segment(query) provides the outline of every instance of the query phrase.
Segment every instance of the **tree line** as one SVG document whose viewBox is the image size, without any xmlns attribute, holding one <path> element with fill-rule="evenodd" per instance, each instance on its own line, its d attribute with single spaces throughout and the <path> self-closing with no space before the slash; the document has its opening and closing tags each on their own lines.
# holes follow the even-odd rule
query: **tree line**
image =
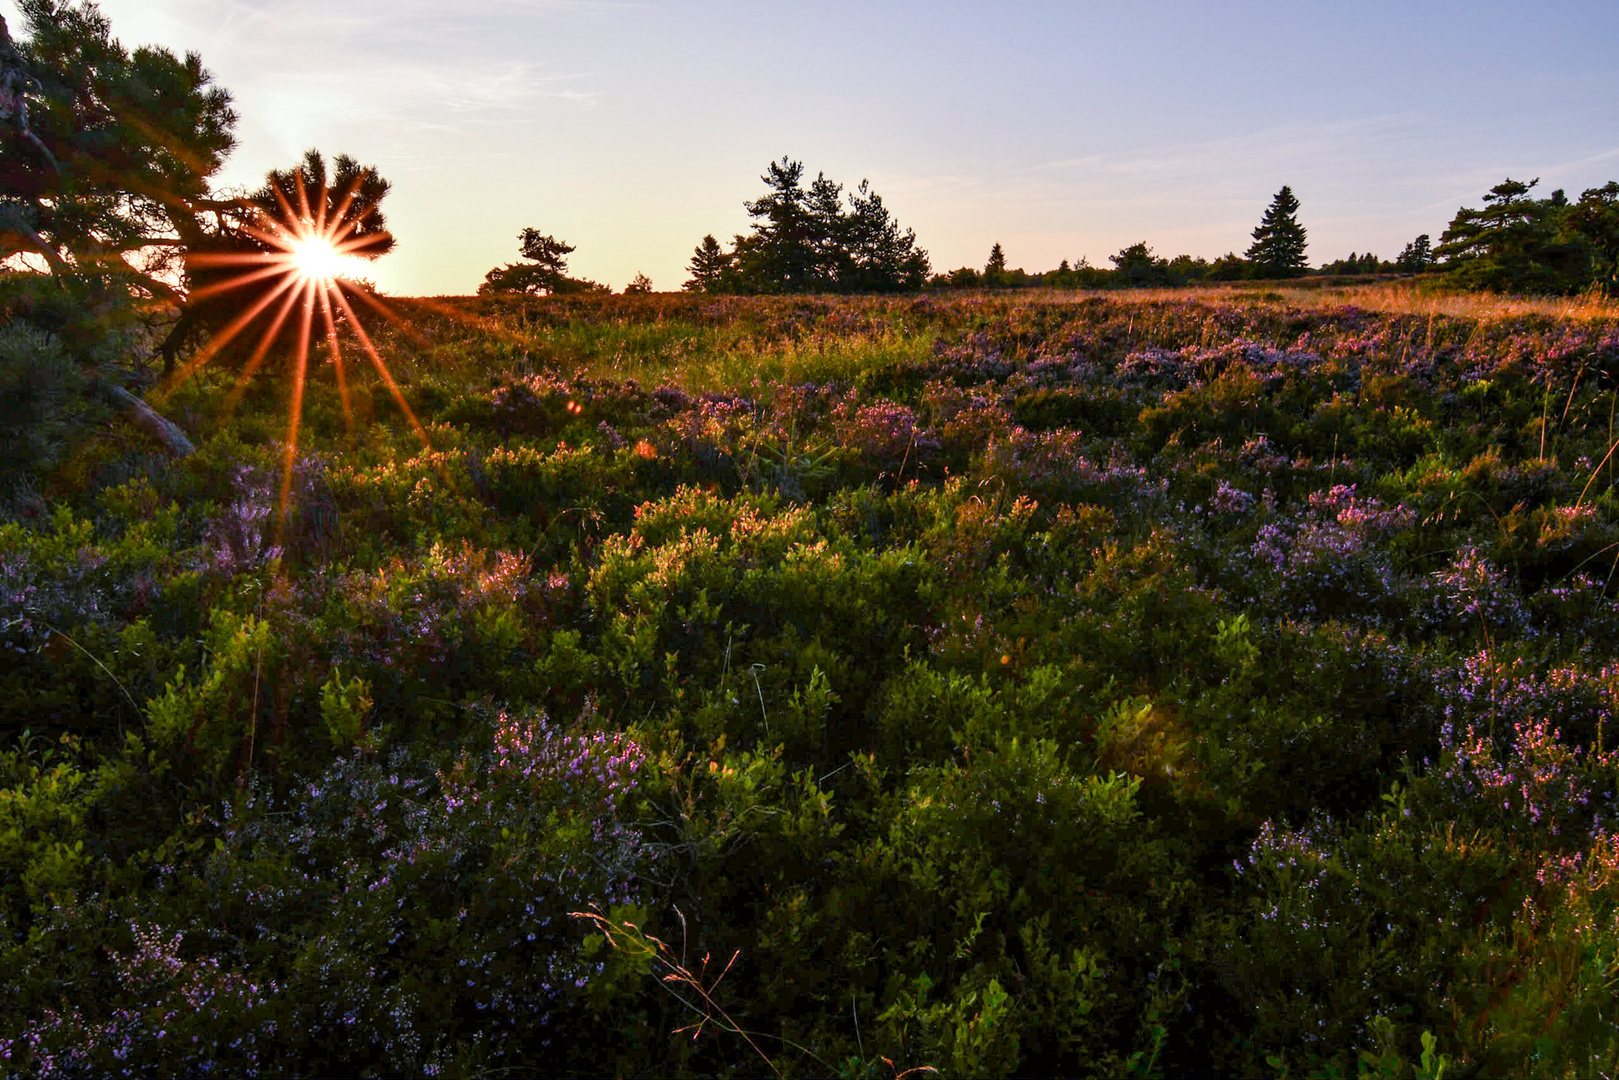
<svg viewBox="0 0 1619 1080">
<path fill-rule="evenodd" d="M 754 221 L 750 233 L 736 235 L 728 247 L 710 233 L 693 249 L 684 290 L 716 294 L 887 293 L 942 289 L 1170 287 L 1198 283 L 1289 279 L 1307 275 L 1346 276 L 1437 273 L 1445 284 L 1468 290 L 1567 293 L 1593 288 L 1611 294 L 1619 287 L 1619 181 L 1585 191 L 1574 203 L 1560 189 L 1544 200 L 1529 196 L 1537 182 L 1506 181 L 1485 194 L 1483 209 L 1460 208 L 1436 246 L 1429 234 L 1417 235 L 1392 261 L 1359 251 L 1312 269 L 1307 258 L 1308 234 L 1299 217 L 1300 201 L 1288 185 L 1276 192 L 1243 253 L 1229 252 L 1213 260 L 1187 255 L 1160 257 L 1144 240 L 1127 246 L 1099 267 L 1082 258 L 1039 273 L 1009 266 L 1002 245 L 994 243 L 984 265 L 931 273 L 928 253 L 918 245 L 913 229 L 902 229 L 867 180 L 850 192 L 821 173 L 806 185 L 803 164 L 784 155 L 761 175 L 767 191 L 744 205 Z M 479 292 L 573 293 L 605 290 L 605 286 L 566 275 L 566 257 L 574 247 L 526 227 L 518 238 L 526 261 L 491 269 Z M 650 292 L 651 282 L 639 274 L 625 292 Z"/>
<path fill-rule="evenodd" d="M 1461 208 L 1443 235 L 1435 254 L 1446 260 L 1451 280 L 1463 288 L 1521 292 L 1568 293 L 1594 287 L 1611 295 L 1619 285 L 1619 181 L 1583 191 L 1578 201 L 1570 201 L 1562 188 L 1539 200 L 1530 195 L 1539 178 L 1526 182 L 1508 178 L 1485 194 L 1483 208 Z"/>
<path fill-rule="evenodd" d="M 993 244 L 984 268 L 963 267 L 934 277 L 930 285 L 946 288 L 1010 288 L 1029 287 L 1102 289 L 1128 287 L 1169 287 L 1204 282 L 1287 279 L 1311 274 L 1348 275 L 1421 272 L 1434 267 L 1436 259 L 1429 235 L 1419 236 L 1391 263 L 1372 254 L 1355 254 L 1312 270 L 1306 257 L 1308 232 L 1297 216 L 1301 204 L 1289 186 L 1281 187 L 1252 233 L 1253 243 L 1240 255 L 1232 251 L 1213 260 L 1183 254 L 1171 258 L 1156 255 L 1145 241 L 1130 244 L 1107 258 L 1112 267 L 1095 266 L 1083 257 L 1071 264 L 1065 258 L 1055 270 L 1034 273 L 1008 267 L 1001 244 Z"/>
<path fill-rule="evenodd" d="M 928 258 L 909 229 L 903 232 L 864 181 L 844 211 L 836 197 L 841 188 L 821 175 L 806 189 L 802 185 L 802 165 L 785 157 L 765 172 L 766 195 L 744 205 L 756 220 L 752 234 L 736 236 L 728 251 L 710 233 L 695 248 L 684 289 L 713 293 L 888 292 L 938 288 L 1111 288 L 1293 278 L 1308 275 L 1441 274 L 1444 283 L 1463 289 L 1567 294 L 1592 287 L 1611 294 L 1619 287 L 1619 181 L 1584 191 L 1576 203 L 1559 190 L 1542 200 L 1528 194 L 1538 181 L 1507 180 L 1485 195 L 1483 209 L 1460 208 L 1436 246 L 1429 233 L 1416 236 L 1390 261 L 1366 251 L 1311 268 L 1306 255 L 1308 231 L 1299 219 L 1300 201 L 1286 184 L 1274 195 L 1243 254 L 1230 252 L 1213 260 L 1187 255 L 1163 258 L 1142 240 L 1108 257 L 1109 268 L 1065 259 L 1054 270 L 1031 272 L 1008 266 L 1002 245 L 994 243 L 983 268 L 968 267 L 928 274 Z"/>
</svg>

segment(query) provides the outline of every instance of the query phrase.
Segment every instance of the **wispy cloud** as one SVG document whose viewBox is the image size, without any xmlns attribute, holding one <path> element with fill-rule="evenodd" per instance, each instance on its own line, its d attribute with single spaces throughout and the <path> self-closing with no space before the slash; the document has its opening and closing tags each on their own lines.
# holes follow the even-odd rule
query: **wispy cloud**
<svg viewBox="0 0 1619 1080">
<path fill-rule="evenodd" d="M 562 18 L 591 17 L 629 9 L 633 5 L 607 0 L 490 0 L 470 6 L 436 0 L 354 0 L 341 4 L 314 0 L 102 0 L 120 36 L 135 44 L 149 31 L 165 42 L 182 41 L 202 52 L 205 62 L 240 101 L 306 110 L 311 121 L 324 116 L 351 122 L 402 120 L 440 124 L 499 118 L 485 115 L 526 110 L 548 100 L 588 107 L 601 95 L 591 73 L 536 59 L 535 42 L 546 39 L 547 24 Z"/>
</svg>

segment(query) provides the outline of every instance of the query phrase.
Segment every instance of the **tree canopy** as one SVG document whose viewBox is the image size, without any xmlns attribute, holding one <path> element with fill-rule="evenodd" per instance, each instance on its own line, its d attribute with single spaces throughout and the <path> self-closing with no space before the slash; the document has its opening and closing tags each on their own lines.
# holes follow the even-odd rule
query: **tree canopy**
<svg viewBox="0 0 1619 1080">
<path fill-rule="evenodd" d="M 178 278 L 184 251 L 210 227 L 210 183 L 234 144 L 235 115 L 229 94 L 215 85 L 195 52 L 181 57 L 159 46 L 126 50 L 111 34 L 109 23 L 93 3 L 19 0 L 26 35 L 14 41 L 2 19 L 0 25 L 0 261 L 27 254 L 45 258 L 54 282 L 23 272 L 6 274 L 0 294 L 0 336 L 9 346 L 0 365 L 0 397 L 20 408 L 5 421 L 13 431 L 0 485 L 22 489 L 85 432 L 110 403 L 174 453 L 190 451 L 183 433 L 127 392 L 139 379 L 130 367 L 144 311 L 177 307 L 187 299 Z"/>
<path fill-rule="evenodd" d="M 1585 190 L 1579 201 L 1565 212 L 1565 227 L 1584 244 L 1589 259 L 1588 273 L 1591 281 L 1599 285 L 1611 295 L 1619 288 L 1619 182 L 1610 181 L 1603 186 Z"/>
<path fill-rule="evenodd" d="M 518 235 L 521 255 L 527 261 L 507 264 L 490 270 L 478 290 L 480 294 L 501 293 L 551 294 L 602 291 L 604 287 L 588 280 L 570 278 L 567 274 L 567 256 L 576 251 L 576 247 L 548 234 L 543 234 L 533 227 L 524 227 Z"/>
<path fill-rule="evenodd" d="M 41 238 L 65 264 L 85 273 L 113 274 L 148 294 L 176 300 L 182 298 L 165 278 L 178 252 L 200 240 L 209 229 L 208 212 L 219 207 L 210 198 L 210 183 L 234 145 L 235 114 L 229 93 L 215 85 L 196 52 L 180 57 L 166 49 L 148 46 L 128 51 L 111 35 L 110 24 L 93 3 L 74 4 L 63 0 L 19 0 L 29 36 L 15 44 L 15 53 L 39 88 L 28 110 L 29 126 L 54 162 L 9 130 L 0 154 L 0 196 L 5 217 Z M 0 240 L 0 256 L 33 249 L 27 232 L 11 227 Z"/>
<path fill-rule="evenodd" d="M 913 229 L 902 230 L 880 197 L 865 180 L 846 194 L 842 185 L 820 174 L 805 187 L 803 163 L 785 157 L 769 164 L 761 179 L 767 185 L 764 195 L 743 204 L 754 221 L 752 233 L 736 237 L 728 253 L 710 233 L 696 248 L 689 266 L 688 290 L 737 293 L 885 293 L 918 290 L 926 283 L 929 266 L 927 252 L 917 246 Z"/>
<path fill-rule="evenodd" d="M 1541 200 L 1531 195 L 1539 179 L 1526 182 L 1507 178 L 1483 196 L 1483 208 L 1459 208 L 1433 253 L 1444 260 L 1450 281 L 1462 287 L 1503 291 L 1567 293 L 1594 285 L 1611 292 L 1619 282 L 1615 267 L 1619 254 L 1619 182 L 1583 191 L 1579 201 L 1571 204 L 1562 189 Z"/>
</svg>

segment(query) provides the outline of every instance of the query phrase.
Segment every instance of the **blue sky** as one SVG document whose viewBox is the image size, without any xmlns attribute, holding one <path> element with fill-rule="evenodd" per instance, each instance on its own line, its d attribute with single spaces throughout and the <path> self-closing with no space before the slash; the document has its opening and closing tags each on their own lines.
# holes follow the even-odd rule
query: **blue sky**
<svg viewBox="0 0 1619 1080">
<path fill-rule="evenodd" d="M 1036 271 L 1087 255 L 1093 264 L 1141 239 L 1162 255 L 1240 252 L 1272 195 L 1285 183 L 1299 196 L 1313 264 L 1368 249 L 1388 259 L 1420 231 L 1437 236 L 1456 212 L 1508 175 L 1578 192 L 1619 177 L 1619 4 L 1608 2 L 1242 2 L 1031 3 L 516 0 L 101 0 L 120 40 L 195 51 L 238 102 L 240 143 L 223 180 L 246 186 L 314 146 L 374 164 L 395 186 L 385 206 L 400 246 L 375 267 L 382 288 L 404 294 L 472 292 L 488 268 L 516 258 L 516 232 L 530 225 L 576 244 L 571 272 L 619 287 L 642 271 L 661 289 L 679 288 L 694 244 L 708 231 L 726 240 L 749 225 L 741 202 L 759 195 L 764 165 L 785 153 L 851 186 L 868 177 L 902 224 L 913 227 L 937 270 L 983 263 L 992 242 L 1002 242 L 1010 264 Z"/>
</svg>

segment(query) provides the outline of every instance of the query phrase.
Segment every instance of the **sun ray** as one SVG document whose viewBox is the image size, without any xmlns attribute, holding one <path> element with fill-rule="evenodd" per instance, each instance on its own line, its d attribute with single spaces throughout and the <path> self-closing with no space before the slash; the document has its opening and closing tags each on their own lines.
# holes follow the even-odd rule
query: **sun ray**
<svg viewBox="0 0 1619 1080">
<path fill-rule="evenodd" d="M 356 176 L 346 187 L 342 193 L 338 205 L 334 211 L 333 216 L 337 224 L 331 231 L 333 243 L 346 237 L 357 229 L 361 222 L 357 219 L 351 219 L 348 215 L 349 208 L 351 207 L 363 180 L 363 176 Z"/>
<path fill-rule="evenodd" d="M 428 337 L 419 331 L 412 322 L 397 312 L 369 290 L 364 288 L 356 288 L 352 291 L 356 297 L 395 326 L 415 344 L 426 346 L 429 342 Z"/>
<path fill-rule="evenodd" d="M 270 223 L 272 228 L 263 228 L 250 224 L 244 225 L 241 230 L 248 235 L 277 248 L 280 254 L 284 254 L 291 243 L 296 240 L 298 234 L 276 223 Z M 269 258 L 276 258 L 278 254 L 266 253 Z"/>
<path fill-rule="evenodd" d="M 195 265 L 218 266 L 264 265 L 276 263 L 278 257 L 270 253 L 236 254 L 203 252 L 189 254 L 188 260 Z"/>
<path fill-rule="evenodd" d="M 309 347 L 314 310 L 314 299 L 311 288 L 305 293 L 294 366 L 293 383 L 290 394 L 287 432 L 283 452 L 283 466 L 278 505 L 275 547 L 284 548 L 284 534 L 291 493 L 293 469 L 296 458 Z"/>
<path fill-rule="evenodd" d="M 348 316 L 363 349 L 389 390 L 397 405 L 405 416 L 427 449 L 431 450 L 431 443 L 426 431 L 410 408 L 392 375 L 361 324 L 343 292 L 337 289 L 336 296 L 337 302 Z"/>
<path fill-rule="evenodd" d="M 326 340 L 335 374 L 347 432 L 352 436 L 354 429 L 354 420 L 330 295 L 336 287 L 333 283 L 318 290 L 326 334 Z"/>
<path fill-rule="evenodd" d="M 497 320 L 468 313 L 430 298 L 417 297 L 410 300 L 411 305 L 420 307 L 454 322 L 486 333 L 505 344 L 528 345 L 531 339 L 512 331 Z"/>
<path fill-rule="evenodd" d="M 229 343 L 283 291 L 294 288 L 298 283 L 296 279 L 289 277 L 245 312 L 241 314 L 216 335 L 164 385 L 159 387 L 154 396 L 160 402 Z"/>
<path fill-rule="evenodd" d="M 239 375 L 233 388 L 222 408 L 222 416 L 230 416 L 244 395 L 249 384 L 263 362 L 300 295 L 300 291 L 295 289 L 288 292 L 270 327 L 261 337 L 259 344 Z"/>
<path fill-rule="evenodd" d="M 294 172 L 295 184 L 298 198 L 299 208 L 298 220 L 307 223 L 313 221 L 307 189 L 304 181 L 302 168 Z"/>
<path fill-rule="evenodd" d="M 324 237 L 328 233 L 327 222 L 328 197 L 331 192 L 323 180 L 319 188 L 318 197 L 312 213 L 313 226 L 312 231 L 314 235 Z"/>
<path fill-rule="evenodd" d="M 305 216 L 301 216 L 292 206 L 284 193 L 280 190 L 279 185 L 273 184 L 269 186 L 282 214 L 281 222 L 296 222 L 305 220 Z M 280 222 L 268 221 L 273 226 L 279 226 Z"/>
<path fill-rule="evenodd" d="M 261 280 L 286 273 L 286 267 L 279 260 L 274 264 L 254 272 L 237 276 L 218 283 L 193 290 L 188 298 L 194 301 L 237 289 Z"/>
</svg>

